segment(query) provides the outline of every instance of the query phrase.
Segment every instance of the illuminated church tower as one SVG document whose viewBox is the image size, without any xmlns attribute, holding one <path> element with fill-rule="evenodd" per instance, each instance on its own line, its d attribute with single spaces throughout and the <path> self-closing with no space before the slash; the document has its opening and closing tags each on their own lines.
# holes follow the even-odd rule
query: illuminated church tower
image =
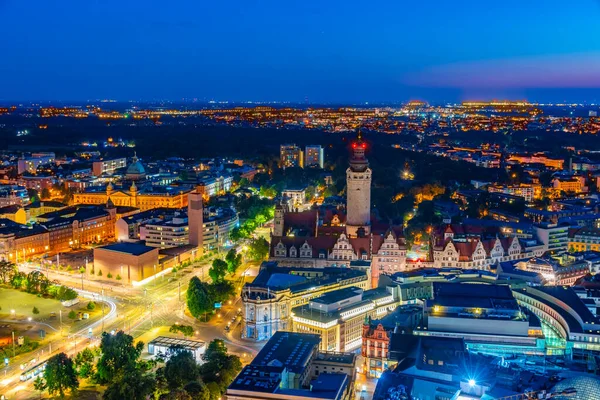
<svg viewBox="0 0 600 400">
<path fill-rule="evenodd" d="M 349 167 L 347 170 L 347 203 L 346 232 L 348 236 L 355 237 L 370 234 L 370 209 L 372 172 L 365 156 L 366 144 L 362 139 L 362 136 L 359 130 L 357 139 L 352 144 L 352 152 L 350 158 Z"/>
</svg>

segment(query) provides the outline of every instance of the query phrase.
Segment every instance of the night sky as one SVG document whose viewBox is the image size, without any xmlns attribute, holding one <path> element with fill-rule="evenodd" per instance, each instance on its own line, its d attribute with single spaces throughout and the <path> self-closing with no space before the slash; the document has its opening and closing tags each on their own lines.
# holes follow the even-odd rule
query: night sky
<svg viewBox="0 0 600 400">
<path fill-rule="evenodd" d="M 436 102 L 499 98 L 557 101 L 600 102 L 600 0 L 510 0 L 489 2 L 478 0 L 379 0 L 302 0 L 169 0 L 63 0 L 0 0 L 0 100 L 80 100 L 106 98 L 124 100 L 183 99 L 244 101 L 339 102 L 384 102 L 420 99 Z"/>
</svg>

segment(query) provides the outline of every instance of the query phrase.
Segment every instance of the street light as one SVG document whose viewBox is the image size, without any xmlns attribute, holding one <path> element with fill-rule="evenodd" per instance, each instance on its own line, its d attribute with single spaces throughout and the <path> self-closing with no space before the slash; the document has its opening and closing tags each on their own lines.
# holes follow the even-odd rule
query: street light
<svg viewBox="0 0 600 400">
<path fill-rule="evenodd" d="M 476 385 L 476 381 L 474 379 L 470 379 L 469 378 L 468 383 L 470 387 L 474 387 Z"/>
</svg>

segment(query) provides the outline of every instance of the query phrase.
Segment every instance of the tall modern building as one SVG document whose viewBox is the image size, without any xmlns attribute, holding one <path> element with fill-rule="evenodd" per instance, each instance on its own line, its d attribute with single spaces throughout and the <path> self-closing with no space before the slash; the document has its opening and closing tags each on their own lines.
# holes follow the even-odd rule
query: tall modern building
<svg viewBox="0 0 600 400">
<path fill-rule="evenodd" d="M 293 144 L 289 144 L 285 145 L 280 145 L 280 163 L 282 168 L 291 167 L 297 167 L 304 168 L 304 153 L 301 148 Z"/>
<path fill-rule="evenodd" d="M 202 249 L 203 243 L 203 205 L 202 194 L 195 192 L 188 194 L 188 220 L 189 244 Z"/>
<path fill-rule="evenodd" d="M 346 232 L 349 237 L 365 236 L 370 234 L 371 227 L 370 218 L 370 206 L 372 173 L 368 161 L 365 156 L 366 144 L 362 139 L 362 136 L 359 130 L 358 138 L 352 144 L 352 152 L 350 160 L 350 165 L 346 172 L 347 176 L 347 209 Z"/>
<path fill-rule="evenodd" d="M 307 145 L 305 151 L 305 163 L 306 167 L 312 167 L 323 168 L 324 164 L 324 150 L 322 146 L 318 145 Z"/>
</svg>

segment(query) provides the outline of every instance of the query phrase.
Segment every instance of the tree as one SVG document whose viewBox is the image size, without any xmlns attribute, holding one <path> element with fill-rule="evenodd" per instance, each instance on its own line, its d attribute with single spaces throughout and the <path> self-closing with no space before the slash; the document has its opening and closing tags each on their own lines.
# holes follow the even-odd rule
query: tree
<svg viewBox="0 0 600 400">
<path fill-rule="evenodd" d="M 27 190 L 28 196 L 31 202 L 32 203 L 39 202 L 39 198 L 38 191 L 34 189 L 30 188 L 28 189 Z"/>
<path fill-rule="evenodd" d="M 59 285 L 52 285 L 48 290 L 48 294 L 60 301 L 67 301 L 72 300 L 78 297 L 78 295 L 76 291 L 72 289 L 65 286 Z"/>
<path fill-rule="evenodd" d="M 96 304 L 92 301 L 88 302 L 86 309 L 91 311 L 95 309 L 96 308 Z"/>
<path fill-rule="evenodd" d="M 187 383 L 196 380 L 199 375 L 198 367 L 195 358 L 191 352 L 181 348 L 171 348 L 173 354 L 166 363 L 163 372 L 169 389 L 173 390 L 182 388 Z"/>
<path fill-rule="evenodd" d="M 325 198 L 335 196 L 337 196 L 339 192 L 335 185 L 328 185 L 323 192 L 323 197 Z"/>
<path fill-rule="evenodd" d="M 192 396 L 186 391 L 182 389 L 174 389 L 176 390 L 171 390 L 167 393 L 163 394 L 159 397 L 159 400 L 193 400 Z"/>
<path fill-rule="evenodd" d="M 219 259 L 215 259 L 212 264 L 212 266 L 209 270 L 209 275 L 213 283 L 218 283 L 223 281 L 225 277 L 227 270 L 228 264 L 223 260 Z"/>
<path fill-rule="evenodd" d="M 2 283 L 7 283 L 17 271 L 16 265 L 13 263 L 9 261 L 5 260 L 1 260 L 0 263 L 0 278 L 2 281 Z"/>
<path fill-rule="evenodd" d="M 242 187 L 246 187 L 249 186 L 250 183 L 248 179 L 246 178 L 241 178 L 239 182 L 238 181 L 238 186 L 242 188 Z"/>
<path fill-rule="evenodd" d="M 145 373 L 138 368 L 129 366 L 130 367 L 125 368 L 119 378 L 112 380 L 103 395 L 103 400 L 121 400 L 125 399 L 132 400 L 146 400 L 154 391 L 156 387 L 156 383 L 154 378 L 152 375 Z"/>
<path fill-rule="evenodd" d="M 192 381 L 184 386 L 184 390 L 190 395 L 193 400 L 210 400 L 210 392 L 206 386 L 202 382 L 196 381 Z"/>
<path fill-rule="evenodd" d="M 26 284 L 26 290 L 31 293 L 47 294 L 48 289 L 50 285 L 48 278 L 41 272 L 36 270 L 31 272 L 27 275 Z"/>
<path fill-rule="evenodd" d="M 205 353 L 206 362 L 199 367 L 200 376 L 207 385 L 212 397 L 217 397 L 224 393 L 226 389 L 241 370 L 242 366 L 241 362 L 237 356 L 229 355 L 223 340 L 215 339 L 209 345 Z"/>
<path fill-rule="evenodd" d="M 60 353 L 48 359 L 44 372 L 44 376 L 45 386 L 50 394 L 51 396 L 56 395 L 61 399 L 65 398 L 66 391 L 76 392 L 79 386 L 79 382 L 77 376 L 73 361 L 64 353 Z"/>
<path fill-rule="evenodd" d="M 40 194 L 41 199 L 44 200 L 49 199 L 51 198 L 51 194 L 49 189 L 47 188 L 43 188 Z"/>
<path fill-rule="evenodd" d="M 226 255 L 225 260 L 227 264 L 227 270 L 230 274 L 234 274 L 241 265 L 242 263 L 242 255 L 237 253 L 237 251 L 233 248 L 231 249 L 230 249 Z"/>
<path fill-rule="evenodd" d="M 124 371 L 131 370 L 135 370 L 137 366 L 137 361 L 143 350 L 144 345 L 142 341 L 134 345 L 133 337 L 124 333 L 122 330 L 113 335 L 103 332 L 100 347 L 102 354 L 97 364 L 96 380 L 101 384 L 105 384 L 113 381 L 124 374 Z"/>
<path fill-rule="evenodd" d="M 73 310 L 71 310 L 68 314 L 68 318 L 72 319 L 76 319 L 77 317 L 77 313 Z"/>
<path fill-rule="evenodd" d="M 100 277 L 103 275 L 101 270 L 99 270 L 97 275 Z"/>
<path fill-rule="evenodd" d="M 207 286 L 208 293 L 211 303 L 225 302 L 229 298 L 234 295 L 235 290 L 233 285 L 229 281 L 224 280 L 223 282 L 218 283 L 214 283 Z"/>
<path fill-rule="evenodd" d="M 26 284 L 27 280 L 27 276 L 24 272 L 16 271 L 12 276 L 10 282 L 12 287 L 16 289 L 22 289 Z"/>
<path fill-rule="evenodd" d="M 32 310 L 32 313 L 36 315 L 40 313 L 38 308 L 34 306 Z"/>
<path fill-rule="evenodd" d="M 181 333 L 185 336 L 189 337 L 194 335 L 194 330 L 192 326 L 175 324 L 170 327 L 169 332 L 174 333 Z"/>
<path fill-rule="evenodd" d="M 262 238 L 255 239 L 250 242 L 248 249 L 248 254 L 251 259 L 257 261 L 261 261 L 267 258 L 269 251 L 269 243 L 265 239 L 261 237 Z"/>
<path fill-rule="evenodd" d="M 41 375 L 37 375 L 39 376 L 34 380 L 33 385 L 35 390 L 39 392 L 40 392 L 40 399 L 42 398 L 42 394 L 46 389 L 46 384 Z"/>
<path fill-rule="evenodd" d="M 74 360 L 77 371 L 79 377 L 83 378 L 87 378 L 91 377 L 94 373 L 94 355 L 93 351 L 86 347 L 86 348 L 77 354 Z"/>
<path fill-rule="evenodd" d="M 198 277 L 194 276 L 190 280 L 186 294 L 187 302 L 187 306 L 190 312 L 195 318 L 199 318 L 204 313 L 212 311 L 214 304 L 211 299 L 208 292 L 207 284 L 200 281 Z"/>
<path fill-rule="evenodd" d="M 110 273 L 110 272 L 105 276 L 110 279 L 114 276 Z"/>
<path fill-rule="evenodd" d="M 207 361 L 219 355 L 227 355 L 227 349 L 224 340 L 220 339 L 213 339 L 209 344 L 205 352 L 204 357 Z"/>
</svg>

